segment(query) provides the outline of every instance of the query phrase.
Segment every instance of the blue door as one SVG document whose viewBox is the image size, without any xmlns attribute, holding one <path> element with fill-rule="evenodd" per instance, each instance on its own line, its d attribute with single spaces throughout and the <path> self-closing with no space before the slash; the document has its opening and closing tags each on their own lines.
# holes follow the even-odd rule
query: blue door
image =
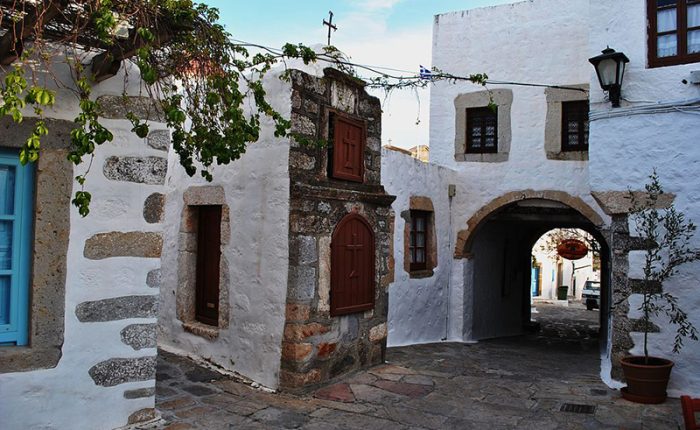
<svg viewBox="0 0 700 430">
<path fill-rule="evenodd" d="M 29 272 L 32 238 L 33 188 L 33 165 L 23 166 L 19 163 L 17 151 L 0 150 L 0 344 L 27 345 L 28 339 Z"/>
<path fill-rule="evenodd" d="M 537 267 L 531 267 L 531 294 L 534 298 L 541 295 L 540 274 L 541 269 L 538 265 Z"/>
</svg>

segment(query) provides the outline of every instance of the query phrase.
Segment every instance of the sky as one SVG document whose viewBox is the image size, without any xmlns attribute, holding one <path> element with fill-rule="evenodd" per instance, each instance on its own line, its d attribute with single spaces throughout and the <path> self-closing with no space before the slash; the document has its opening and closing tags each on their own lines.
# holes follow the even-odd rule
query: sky
<svg viewBox="0 0 700 430">
<path fill-rule="evenodd" d="M 287 43 L 302 43 L 308 46 L 326 43 L 328 29 L 321 24 L 331 10 L 334 14 L 333 22 L 339 28 L 332 36 L 332 44 L 350 57 L 354 63 L 384 66 L 403 70 L 418 71 L 420 65 L 431 67 L 432 24 L 434 15 L 449 12 L 508 3 L 515 0 L 300 0 L 254 0 L 250 1 L 230 0 L 199 0 L 220 10 L 221 22 L 232 35 L 236 39 L 278 48 Z M 372 93 L 381 99 L 383 110 L 383 143 L 406 148 L 428 143 L 429 105 L 429 90 L 410 90 L 396 91 L 387 97 L 383 91 L 376 90 Z"/>
</svg>

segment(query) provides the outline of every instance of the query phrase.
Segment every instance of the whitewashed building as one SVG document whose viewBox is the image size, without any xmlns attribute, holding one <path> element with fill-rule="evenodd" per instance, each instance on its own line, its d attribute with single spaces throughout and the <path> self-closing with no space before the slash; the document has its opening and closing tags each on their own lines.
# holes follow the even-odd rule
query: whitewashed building
<svg viewBox="0 0 700 430">
<path fill-rule="evenodd" d="M 530 0 L 512 4 L 436 15 L 434 20 L 433 66 L 458 77 L 485 72 L 492 82 L 488 89 L 467 83 L 436 83 L 431 90 L 430 164 L 421 164 L 399 153 L 384 154 L 383 182 L 390 194 L 394 194 L 396 267 L 395 282 L 390 286 L 389 345 L 441 341 L 471 341 L 521 333 L 530 316 L 530 252 L 535 241 L 552 227 L 574 227 L 586 230 L 601 244 L 601 378 L 611 385 L 619 387 L 619 357 L 639 351 L 634 308 L 639 301 L 633 293 L 639 277 L 641 246 L 627 230 L 627 208 L 623 203 L 627 188 L 640 189 L 655 166 L 668 190 L 676 195 L 676 205 L 694 219 L 700 219 L 700 208 L 694 195 L 699 157 L 694 144 L 700 141 L 699 88 L 692 72 L 700 69 L 697 47 L 700 6 L 684 0 L 659 2 L 659 55 L 648 47 L 647 38 L 656 44 L 656 34 L 647 34 L 647 22 L 656 22 L 656 1 L 554 0 Z M 613 108 L 605 99 L 589 59 L 608 46 L 625 52 L 630 60 L 622 89 L 622 108 Z M 676 360 L 669 393 L 698 393 L 699 343 L 691 342 Z M 700 264 L 688 265 L 666 288 L 679 296 L 696 324 Z M 655 354 L 669 356 L 672 327 L 660 319 L 661 334 L 652 335 Z M 412 261 L 421 260 L 423 247 L 428 257 L 424 262 L 428 269 L 412 270 Z M 688 23 L 670 24 L 676 11 Z M 420 243 L 421 229 L 426 230 L 427 246 Z M 405 181 L 406 172 L 411 172 L 413 181 Z M 610 302 L 624 302 L 613 309 Z M 492 101 L 496 111 L 487 108 Z"/>
</svg>

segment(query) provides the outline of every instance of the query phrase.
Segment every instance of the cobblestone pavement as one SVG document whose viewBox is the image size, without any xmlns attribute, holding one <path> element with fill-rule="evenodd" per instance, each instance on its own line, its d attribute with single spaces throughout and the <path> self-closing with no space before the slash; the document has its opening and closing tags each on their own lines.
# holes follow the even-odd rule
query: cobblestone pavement
<svg viewBox="0 0 700 430">
<path fill-rule="evenodd" d="M 387 364 L 351 375 L 307 395 L 276 394 L 254 389 L 212 371 L 199 367 L 189 360 L 166 353 L 160 354 L 156 402 L 165 422 L 156 428 L 169 430 L 198 429 L 359 429 L 363 430 L 420 429 L 677 429 L 682 421 L 679 401 L 670 398 L 664 405 L 644 406 L 631 403 L 620 398 L 619 392 L 607 388 L 598 378 L 598 348 L 587 327 L 591 325 L 595 334 L 597 313 L 574 308 L 558 309 L 538 305 L 539 314 L 534 315 L 542 325 L 542 331 L 533 335 L 480 342 L 472 345 L 445 343 L 392 348 L 387 353 Z M 579 335 L 564 341 L 556 340 L 564 331 L 550 326 L 562 323 L 562 318 L 580 322 L 571 325 Z M 561 412 L 562 406 L 567 403 L 594 407 L 591 413 Z"/>
</svg>

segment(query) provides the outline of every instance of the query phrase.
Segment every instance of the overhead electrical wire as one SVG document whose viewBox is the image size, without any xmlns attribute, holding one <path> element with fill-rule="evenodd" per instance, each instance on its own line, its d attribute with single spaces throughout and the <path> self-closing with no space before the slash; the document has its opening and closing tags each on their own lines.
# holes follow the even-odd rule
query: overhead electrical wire
<svg viewBox="0 0 700 430">
<path fill-rule="evenodd" d="M 335 56 L 323 53 L 317 53 L 317 60 L 340 65 L 361 69 L 376 74 L 377 78 L 392 79 L 398 82 L 403 82 L 408 83 L 403 86 L 424 86 L 432 82 L 443 80 L 452 81 L 474 81 L 472 77 L 455 75 L 438 71 L 431 71 L 430 76 L 423 76 L 414 72 L 391 67 L 361 64 L 342 59 Z M 550 88 L 583 92 L 589 92 L 583 88 L 558 85 L 501 80 L 485 79 L 484 84 L 536 87 Z M 264 50 L 271 54 L 278 56 L 282 56 L 284 52 L 280 49 L 234 39 L 231 40 L 244 47 L 252 47 Z M 409 73 L 408 76 L 390 74 L 382 71 L 382 70 L 394 72 Z M 401 87 L 401 83 L 388 86 Z M 364 80 L 371 80 L 371 78 Z"/>
</svg>

